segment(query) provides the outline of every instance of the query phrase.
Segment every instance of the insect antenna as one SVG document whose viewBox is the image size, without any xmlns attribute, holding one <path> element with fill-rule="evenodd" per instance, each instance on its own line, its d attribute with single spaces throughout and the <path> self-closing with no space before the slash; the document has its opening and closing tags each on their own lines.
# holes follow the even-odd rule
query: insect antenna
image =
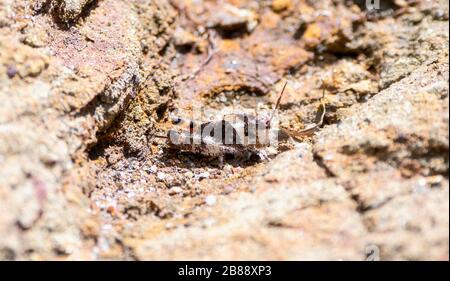
<svg viewBox="0 0 450 281">
<path fill-rule="evenodd" d="M 321 85 L 322 91 L 322 95 L 321 99 L 323 100 L 325 97 L 325 84 L 323 79 L 321 79 Z"/>
<path fill-rule="evenodd" d="M 297 140 L 301 141 L 300 137 L 311 135 L 313 133 L 321 126 L 323 125 L 324 119 L 326 112 L 326 108 L 324 100 L 325 98 L 325 88 L 323 80 L 322 81 L 322 86 L 321 84 L 322 92 L 322 96 L 320 100 L 320 108 L 316 115 L 316 123 L 313 125 L 300 131 L 295 131 L 287 129 L 282 129 L 290 136 Z"/>
<path fill-rule="evenodd" d="M 270 117 L 269 122 L 270 123 L 274 116 L 276 111 L 278 108 L 282 97 L 284 92 L 287 85 L 287 83 L 286 81 L 282 89 L 282 90 L 279 95 L 274 109 Z"/>
</svg>

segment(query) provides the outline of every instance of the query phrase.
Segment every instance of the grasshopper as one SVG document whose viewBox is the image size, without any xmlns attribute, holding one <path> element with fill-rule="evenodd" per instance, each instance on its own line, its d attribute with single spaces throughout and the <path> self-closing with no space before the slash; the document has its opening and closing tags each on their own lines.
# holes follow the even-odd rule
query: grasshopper
<svg viewBox="0 0 450 281">
<path fill-rule="evenodd" d="M 287 84 L 286 82 L 278 96 L 276 104 L 271 114 L 258 116 L 244 113 L 232 114 L 225 115 L 221 120 L 204 122 L 198 122 L 176 116 L 171 116 L 172 123 L 179 126 L 185 126 L 182 130 L 172 129 L 168 130 L 167 135 L 158 137 L 167 139 L 166 143 L 169 149 L 177 151 L 184 151 L 209 157 L 218 158 L 220 167 L 223 167 L 224 156 L 230 155 L 238 159 L 248 159 L 255 154 L 262 160 L 268 159 L 267 154 L 264 149 L 270 146 L 269 135 L 272 129 L 272 122 L 280 103 Z M 299 140 L 303 137 L 313 134 L 323 123 L 325 112 L 325 107 L 322 96 L 320 108 L 317 115 L 318 117 L 316 123 L 309 127 L 300 131 L 296 131 L 285 128 L 279 128 L 276 133 L 280 136 L 286 138 Z"/>
</svg>

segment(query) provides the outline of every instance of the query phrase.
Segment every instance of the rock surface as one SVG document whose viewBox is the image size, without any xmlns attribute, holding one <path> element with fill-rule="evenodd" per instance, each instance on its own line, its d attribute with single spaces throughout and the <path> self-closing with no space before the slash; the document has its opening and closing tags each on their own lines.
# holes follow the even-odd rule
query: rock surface
<svg viewBox="0 0 450 281">
<path fill-rule="evenodd" d="M 449 210 L 448 6 L 448 1 L 421 1 L 403 5 L 391 4 L 375 12 L 365 11 L 363 1 L 247 1 L 182 1 L 44 0 L 22 1 L 0 0 L 0 191 L 0 260 L 101 259 L 160 260 L 173 259 L 304 260 L 448 260 Z M 187 153 L 173 153 L 165 149 L 164 139 L 154 137 L 171 127 L 169 113 L 174 110 L 186 117 L 198 116 L 195 110 L 201 108 L 203 120 L 234 110 L 251 112 L 257 109 L 271 109 L 285 81 L 289 82 L 279 110 L 280 125 L 294 130 L 304 128 L 313 122 L 324 90 L 327 109 L 324 126 L 312 137 L 305 137 L 303 142 L 281 142 L 268 161 L 226 159 L 225 167 L 219 168 L 215 160 Z M 209 11 L 223 11 L 219 17 Z"/>
</svg>

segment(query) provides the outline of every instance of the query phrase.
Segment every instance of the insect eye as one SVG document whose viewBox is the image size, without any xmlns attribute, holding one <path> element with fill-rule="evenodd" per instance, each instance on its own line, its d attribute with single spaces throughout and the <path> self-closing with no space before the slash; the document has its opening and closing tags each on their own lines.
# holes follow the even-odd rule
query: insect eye
<svg viewBox="0 0 450 281">
<path fill-rule="evenodd" d="M 171 118 L 172 123 L 174 124 L 178 124 L 183 120 L 179 117 L 174 116 L 174 117 Z"/>
</svg>

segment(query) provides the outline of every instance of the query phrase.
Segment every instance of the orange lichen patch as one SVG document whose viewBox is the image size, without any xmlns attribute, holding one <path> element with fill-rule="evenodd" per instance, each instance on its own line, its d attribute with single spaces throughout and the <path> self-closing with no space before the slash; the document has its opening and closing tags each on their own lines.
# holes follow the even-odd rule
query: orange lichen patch
<svg viewBox="0 0 450 281">
<path fill-rule="evenodd" d="M 321 36 L 321 29 L 319 24 L 317 23 L 313 23 L 308 25 L 304 33 L 303 38 L 308 42 L 317 42 L 320 40 Z"/>
<path fill-rule="evenodd" d="M 358 7 L 352 5 L 352 9 L 348 9 L 341 5 L 338 5 L 334 11 L 324 10 L 323 13 L 313 18 L 309 7 L 305 5 L 306 6 L 301 6 L 304 11 L 301 11 L 302 17 L 306 24 L 306 27 L 301 39 L 308 48 L 315 48 L 320 44 L 322 44 L 333 52 L 338 52 L 346 50 L 347 46 L 345 44 L 353 39 L 354 25 L 361 21 L 362 17 Z"/>
<path fill-rule="evenodd" d="M 308 25 L 303 36 L 304 43 L 310 48 L 315 48 L 319 44 L 325 41 L 325 44 L 329 42 L 334 42 L 338 40 L 337 37 L 345 34 L 343 30 L 349 24 L 344 21 L 334 19 L 327 16 L 322 16 L 317 18 L 315 22 Z"/>
<path fill-rule="evenodd" d="M 272 3 L 272 9 L 276 12 L 280 12 L 291 8 L 292 5 L 292 1 L 290 0 L 273 0 Z"/>
<path fill-rule="evenodd" d="M 223 52 L 227 52 L 236 51 L 240 50 L 241 47 L 240 46 L 239 41 L 233 40 L 222 40 L 219 46 L 219 50 Z"/>
<path fill-rule="evenodd" d="M 261 16 L 260 26 L 264 29 L 275 29 L 279 24 L 281 19 L 279 15 L 271 11 L 264 12 Z"/>
<path fill-rule="evenodd" d="M 281 46 L 277 48 L 273 48 L 274 55 L 271 60 L 271 63 L 275 69 L 279 69 L 284 72 L 288 70 L 302 65 L 313 57 L 312 53 L 306 51 L 302 48 L 294 45 L 288 46 Z"/>
</svg>

